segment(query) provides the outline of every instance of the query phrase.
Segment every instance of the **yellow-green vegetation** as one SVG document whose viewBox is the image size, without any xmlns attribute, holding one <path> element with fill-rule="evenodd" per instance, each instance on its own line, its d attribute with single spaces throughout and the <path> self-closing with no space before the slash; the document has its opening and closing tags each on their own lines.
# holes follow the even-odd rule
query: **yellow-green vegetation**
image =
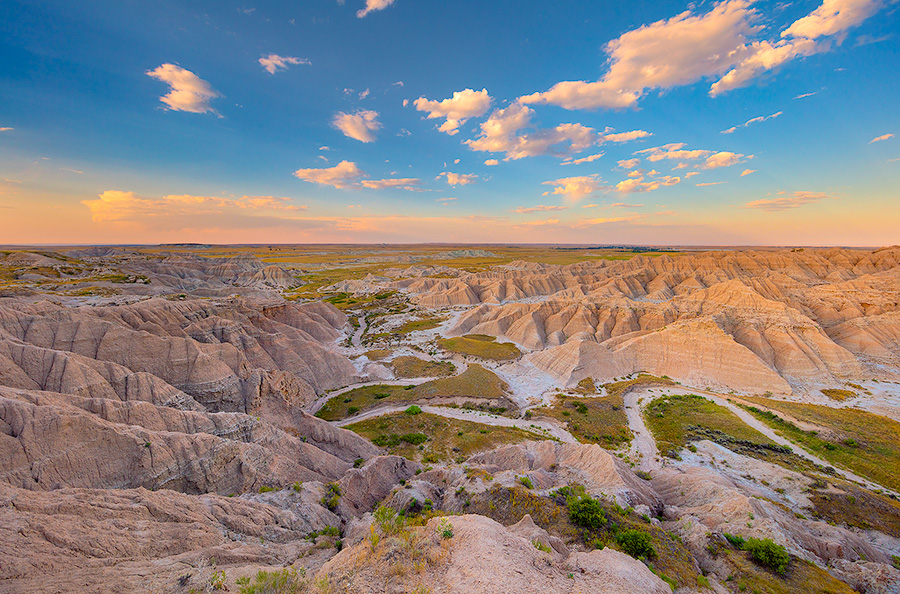
<svg viewBox="0 0 900 594">
<path fill-rule="evenodd" d="M 349 293 L 337 293 L 324 298 L 323 300 L 332 304 L 339 309 L 343 310 L 356 309 L 370 309 L 376 307 L 382 307 L 394 305 L 396 300 L 389 300 L 396 295 L 396 291 L 385 291 L 379 293 L 367 295 L 353 295 Z"/>
<path fill-rule="evenodd" d="M 317 412 L 316 416 L 329 421 L 340 420 L 379 405 L 403 403 L 423 400 L 456 398 L 473 403 L 496 403 L 507 395 L 508 387 L 496 374 L 478 365 L 470 365 L 465 373 L 455 376 L 434 380 L 415 386 L 378 385 L 361 387 L 333 397 Z M 504 412 L 504 409 L 495 412 Z"/>
<path fill-rule="evenodd" d="M 857 395 L 853 391 L 844 389 L 822 389 L 821 393 L 833 400 L 841 402 L 854 397 Z"/>
<path fill-rule="evenodd" d="M 770 558 L 766 553 L 767 545 L 751 547 L 752 551 L 742 550 L 745 545 L 740 538 L 736 538 L 730 543 L 724 539 L 712 541 L 706 550 L 725 564 L 731 572 L 725 583 L 732 591 L 763 594 L 793 594 L 799 592 L 806 594 L 852 594 L 856 591 L 849 586 L 813 564 L 801 559 L 791 559 L 782 573 L 767 567 L 754 558 L 754 550 L 759 551 L 764 558 Z M 780 555 L 778 550 L 770 557 L 777 565 Z"/>
<path fill-rule="evenodd" d="M 844 467 L 857 474 L 894 490 L 900 490 L 900 423 L 886 417 L 853 408 L 834 408 L 826 406 L 796 403 L 760 398 L 747 398 L 752 402 L 764 407 L 773 409 L 783 415 L 753 406 L 745 407 L 780 434 L 833 464 Z M 818 430 L 804 430 L 783 416 L 785 415 L 822 428 Z"/>
<path fill-rule="evenodd" d="M 374 361 L 384 359 L 390 356 L 394 352 L 390 349 L 373 349 L 365 352 L 364 354 L 369 360 Z"/>
<path fill-rule="evenodd" d="M 390 454 L 399 455 L 415 461 L 421 461 L 427 463 L 456 461 L 460 462 L 477 453 L 504 445 L 543 438 L 539 435 L 521 429 L 506 427 L 495 427 L 469 421 L 447 418 L 426 413 L 408 414 L 401 412 L 359 422 L 346 427 L 386 449 Z"/>
<path fill-rule="evenodd" d="M 588 377 L 579 381 L 575 389 L 578 392 L 584 394 L 595 394 L 597 391 L 597 389 L 593 379 Z"/>
<path fill-rule="evenodd" d="M 546 415 L 563 422 L 570 433 L 583 443 L 598 443 L 606 447 L 618 447 L 631 441 L 633 435 L 628 426 L 622 395 L 602 397 L 579 398 L 560 395 L 556 403 L 551 406 L 534 410 L 535 414 Z"/>
<path fill-rule="evenodd" d="M 649 519 L 604 500 L 587 497 L 582 487 L 575 485 L 559 489 L 546 496 L 539 495 L 521 486 L 511 488 L 495 485 L 489 489 L 471 496 L 465 512 L 485 515 L 505 525 L 510 525 L 520 520 L 524 514 L 530 514 L 536 524 L 567 542 L 578 542 L 589 548 L 602 548 L 606 546 L 645 557 L 650 567 L 674 588 L 696 586 L 693 557 L 687 549 L 660 528 L 650 524 Z M 652 548 L 652 555 L 647 555 Z"/>
<path fill-rule="evenodd" d="M 470 334 L 460 337 L 438 339 L 438 345 L 444 350 L 485 359 L 496 360 L 510 360 L 521 356 L 521 352 L 513 343 L 497 343 L 495 337 L 486 335 Z"/>
<path fill-rule="evenodd" d="M 809 498 L 814 508 L 812 514 L 816 518 L 836 524 L 841 524 L 865 530 L 876 530 L 894 537 L 900 538 L 900 503 L 847 482 L 831 480 L 827 481 L 819 479 L 809 489 Z"/>
<path fill-rule="evenodd" d="M 454 364 L 448 361 L 434 361 L 426 360 L 413 356 L 401 356 L 392 360 L 390 364 L 396 376 L 400 378 L 439 377 L 451 376 L 456 372 L 456 368 Z"/>
<path fill-rule="evenodd" d="M 445 319 L 430 317 L 411 321 L 410 321 L 393 330 L 394 333 L 401 334 L 407 334 L 414 331 L 427 330 L 438 327 Z"/>
<path fill-rule="evenodd" d="M 260 570 L 252 579 L 247 575 L 236 580 L 239 594 L 303 594 L 309 592 L 312 585 L 306 576 L 305 568 L 296 569 L 292 566 L 279 570 L 269 571 Z"/>
<path fill-rule="evenodd" d="M 681 449 L 693 441 L 707 439 L 738 453 L 794 469 L 817 471 L 816 467 L 804 459 L 791 452 L 790 448 L 777 444 L 759 432 L 747 425 L 729 410 L 705 398 L 695 395 L 669 395 L 654 400 L 644 409 L 644 418 L 657 443 L 660 453 L 677 458 Z"/>
<path fill-rule="evenodd" d="M 623 397 L 632 390 L 640 387 L 663 386 L 672 386 L 677 384 L 666 376 L 660 377 L 642 373 L 633 379 L 604 384 L 603 386 L 606 390 L 608 395 Z"/>
</svg>

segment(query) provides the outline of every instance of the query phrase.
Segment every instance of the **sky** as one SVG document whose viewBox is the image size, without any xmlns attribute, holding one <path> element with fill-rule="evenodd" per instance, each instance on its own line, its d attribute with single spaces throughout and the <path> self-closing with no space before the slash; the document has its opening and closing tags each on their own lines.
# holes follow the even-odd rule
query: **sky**
<svg viewBox="0 0 900 594">
<path fill-rule="evenodd" d="M 690 2 L 670 0 L 456 0 L 269 0 L 116 0 L 3 0 L 0 4 L 0 244 L 275 243 L 523 243 L 677 245 L 888 245 L 900 243 L 900 6 L 897 0 L 819 0 Z"/>
</svg>

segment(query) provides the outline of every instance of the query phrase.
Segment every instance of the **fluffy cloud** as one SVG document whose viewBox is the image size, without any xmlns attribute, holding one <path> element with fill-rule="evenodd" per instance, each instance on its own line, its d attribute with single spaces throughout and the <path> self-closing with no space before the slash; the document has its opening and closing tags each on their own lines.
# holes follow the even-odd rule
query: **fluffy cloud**
<svg viewBox="0 0 900 594">
<path fill-rule="evenodd" d="M 14 130 L 14 128 L 10 127 L 0 127 L 0 132 L 5 132 Z"/>
<path fill-rule="evenodd" d="M 631 159 L 621 160 L 617 162 L 619 167 L 625 169 L 634 169 L 640 165 L 640 158 L 633 158 Z"/>
<path fill-rule="evenodd" d="M 410 191 L 423 191 L 416 187 L 422 181 L 416 178 L 394 178 L 396 179 L 362 180 L 358 183 L 363 187 L 369 189 L 399 188 Z"/>
<path fill-rule="evenodd" d="M 723 181 L 719 181 L 717 182 L 709 182 L 697 183 L 696 186 L 699 187 L 713 186 L 722 184 L 727 183 Z"/>
<path fill-rule="evenodd" d="M 717 4 L 710 12 L 699 16 L 686 11 L 668 20 L 661 20 L 628 32 L 607 44 L 605 50 L 608 56 L 609 71 L 597 82 L 567 81 L 559 83 L 546 92 L 522 97 L 523 103 L 550 103 L 569 109 L 617 108 L 633 106 L 648 89 L 665 88 L 692 83 L 704 77 L 721 74 L 735 63 L 734 54 L 744 47 L 747 36 L 757 30 L 750 22 L 755 13 L 750 7 L 750 0 L 733 0 Z"/>
<path fill-rule="evenodd" d="M 722 134 L 730 134 L 734 132 L 739 128 L 744 128 L 749 126 L 755 123 L 763 122 L 767 120 L 776 118 L 781 115 L 782 115 L 783 111 L 779 111 L 768 116 L 760 116 L 752 118 L 748 120 L 743 124 L 737 125 L 725 130 L 721 131 Z"/>
<path fill-rule="evenodd" d="M 334 117 L 331 124 L 346 136 L 360 141 L 366 143 L 372 142 L 376 139 L 373 132 L 381 128 L 381 124 L 377 120 L 379 114 L 375 111 L 369 110 L 359 110 L 352 114 L 343 112 L 338 112 Z"/>
<path fill-rule="evenodd" d="M 357 17 L 362 18 L 371 12 L 382 10 L 393 4 L 394 0 L 366 0 L 366 5 L 364 9 L 362 9 L 357 12 Z"/>
<path fill-rule="evenodd" d="M 502 152 L 507 154 L 505 160 L 515 160 L 527 157 L 549 154 L 559 156 L 578 152 L 595 144 L 598 138 L 594 129 L 578 124 L 564 124 L 548 129 L 537 129 L 531 132 L 519 133 L 524 129 L 531 126 L 532 109 L 517 102 L 504 109 L 495 110 L 486 121 L 481 124 L 481 133 L 477 139 L 464 141 L 472 150 L 487 152 Z"/>
<path fill-rule="evenodd" d="M 629 141 L 648 137 L 653 135 L 652 133 L 642 130 L 635 130 L 621 133 L 605 133 L 601 136 L 599 141 L 600 143 L 607 142 L 611 142 L 620 143 Z"/>
<path fill-rule="evenodd" d="M 562 195 L 571 200 L 579 200 L 597 191 L 601 188 L 599 176 L 595 174 L 594 175 L 569 177 L 543 182 L 542 185 L 549 185 L 556 186 L 552 192 L 546 192 L 542 195 L 554 194 L 555 195 Z"/>
<path fill-rule="evenodd" d="M 752 173 L 756 172 L 756 170 L 748 169 L 744 169 L 740 175 L 741 177 L 752 174 Z"/>
<path fill-rule="evenodd" d="M 270 54 L 263 57 L 258 60 L 259 64 L 267 71 L 272 74 L 279 70 L 286 70 L 289 65 L 298 65 L 302 64 L 309 65 L 311 62 L 307 59 L 303 59 L 295 57 L 281 56 L 274 54 Z"/>
<path fill-rule="evenodd" d="M 832 198 L 828 194 L 820 192 L 800 191 L 796 191 L 789 194 L 785 192 L 779 192 L 779 196 L 773 199 L 763 199 L 749 202 L 744 205 L 744 208 L 757 209 L 773 212 L 797 208 L 808 204 L 817 202 L 826 198 Z"/>
<path fill-rule="evenodd" d="M 446 118 L 445 122 L 438 129 L 450 135 L 458 133 L 458 127 L 466 122 L 469 118 L 482 116 L 490 107 L 491 99 L 486 89 L 475 91 L 470 88 L 452 93 L 452 97 L 440 101 L 434 100 L 429 100 L 424 97 L 420 97 L 413 102 L 418 111 L 428 112 L 427 119 Z"/>
<path fill-rule="evenodd" d="M 768 28 L 756 24 L 760 14 L 751 6 L 754 0 L 724 0 L 705 13 L 696 14 L 689 10 L 668 19 L 658 21 L 623 34 L 606 45 L 608 72 L 597 81 L 562 81 L 547 91 L 524 96 L 518 100 L 527 104 L 553 104 L 569 109 L 619 108 L 634 106 L 650 89 L 663 89 L 690 84 L 709 77 L 721 77 L 709 90 L 713 96 L 745 85 L 762 73 L 796 58 L 829 50 L 832 44 L 820 41 L 822 37 L 837 36 L 839 41 L 846 31 L 868 18 L 884 5 L 884 0 L 826 0 L 810 14 L 794 22 L 775 39 L 751 39 Z"/>
<path fill-rule="evenodd" d="M 346 188 L 352 186 L 354 181 L 365 174 L 357 167 L 356 163 L 344 160 L 334 167 L 326 168 L 297 169 L 293 175 L 302 180 L 322 185 L 332 186 L 336 188 Z"/>
<path fill-rule="evenodd" d="M 616 184 L 615 190 L 622 193 L 630 193 L 647 192 L 652 191 L 664 186 L 669 186 L 676 185 L 681 182 L 681 178 L 676 176 L 665 176 L 654 179 L 650 178 L 645 180 L 645 176 L 640 175 L 631 177 Z"/>
<path fill-rule="evenodd" d="M 169 110 L 183 111 L 195 113 L 217 113 L 210 105 L 210 100 L 222 96 L 210 84 L 193 73 L 177 65 L 165 63 L 153 70 L 147 71 L 147 75 L 166 83 L 170 86 L 170 92 L 160 98 L 163 103 L 167 105 Z"/>
<path fill-rule="evenodd" d="M 534 212 L 543 212 L 558 211 L 567 209 L 569 207 L 561 206 L 555 206 L 540 205 L 533 207 L 520 207 L 509 211 L 512 212 L 522 214 L 526 214 Z"/>
<path fill-rule="evenodd" d="M 489 166 L 495 166 L 499 164 L 499 161 L 496 159 L 488 159 L 484 161 L 484 165 Z"/>
<path fill-rule="evenodd" d="M 475 174 L 459 174 L 451 172 L 443 172 L 438 175 L 436 179 L 440 179 L 441 177 L 445 177 L 448 184 L 452 186 L 461 185 L 467 185 L 473 183 L 479 177 Z"/>
<path fill-rule="evenodd" d="M 570 156 L 564 159 L 562 163 L 564 165 L 576 164 L 580 164 L 592 162 L 599 159 L 603 157 L 605 153 L 601 152 L 586 157 L 573 160 Z"/>
<path fill-rule="evenodd" d="M 700 149 L 690 150 L 684 150 L 686 143 L 670 143 L 665 145 L 641 150 L 636 152 L 636 154 L 645 154 L 647 159 L 652 162 L 657 162 L 664 159 L 673 160 L 693 160 L 706 157 L 713 153 L 712 151 Z"/>
<path fill-rule="evenodd" d="M 894 134 L 888 133 L 890 134 L 885 134 L 874 138 L 868 143 L 870 144 L 887 140 L 894 137 Z"/>
<path fill-rule="evenodd" d="M 712 169 L 731 166 L 742 162 L 753 157 L 753 155 L 748 156 L 741 154 L 726 151 L 722 151 L 711 155 L 707 158 L 701 166 L 704 169 Z"/>
<path fill-rule="evenodd" d="M 700 174 L 700 172 L 696 171 L 692 171 L 684 174 L 684 178 L 687 179 Z"/>
<path fill-rule="evenodd" d="M 102 193 L 95 199 L 81 201 L 90 210 L 93 222 L 131 221 L 143 218 L 155 217 L 197 219 L 211 215 L 224 216 L 247 216 L 248 211 L 296 211 L 307 208 L 289 204 L 289 198 L 266 196 L 244 196 L 240 198 L 184 195 L 170 195 L 159 198 L 143 197 L 129 191 L 108 190 Z"/>
</svg>

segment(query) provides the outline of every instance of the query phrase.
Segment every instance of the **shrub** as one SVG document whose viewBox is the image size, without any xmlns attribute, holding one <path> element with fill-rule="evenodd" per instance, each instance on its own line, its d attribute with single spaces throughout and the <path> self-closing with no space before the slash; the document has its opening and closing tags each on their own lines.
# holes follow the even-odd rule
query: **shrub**
<svg viewBox="0 0 900 594">
<path fill-rule="evenodd" d="M 348 409 L 348 415 L 352 416 L 360 411 L 360 408 L 357 406 L 350 406 Z"/>
<path fill-rule="evenodd" d="M 381 505 L 373 512 L 373 517 L 381 533 L 385 535 L 392 535 L 398 533 L 403 527 L 404 522 L 394 509 Z"/>
<path fill-rule="evenodd" d="M 321 504 L 329 509 L 329 510 L 334 511 L 337 507 L 339 503 L 341 492 L 339 485 L 336 483 L 329 483 L 326 487 L 325 493 L 320 501 Z"/>
<path fill-rule="evenodd" d="M 275 491 L 276 490 L 274 487 L 266 486 L 261 486 L 259 489 L 259 493 L 261 494 Z"/>
<path fill-rule="evenodd" d="M 522 476 L 518 478 L 518 480 L 522 485 L 528 489 L 532 489 L 533 488 L 533 484 L 531 480 L 528 476 Z"/>
<path fill-rule="evenodd" d="M 401 440 L 413 445 L 418 445 L 424 443 L 428 439 L 426 435 L 422 433 L 408 433 L 410 434 L 405 434 L 400 437 Z"/>
<path fill-rule="evenodd" d="M 592 529 L 599 529 L 605 524 L 606 520 L 605 513 L 599 501 L 588 496 L 583 496 L 579 498 L 572 497 L 567 502 L 569 512 L 570 520 L 575 524 L 582 527 Z"/>
<path fill-rule="evenodd" d="M 745 541 L 745 539 L 741 536 L 728 533 L 724 533 L 723 535 L 725 539 L 735 547 L 739 549 L 743 548 Z"/>
<path fill-rule="evenodd" d="M 447 540 L 451 539 L 454 535 L 452 526 L 450 522 L 444 517 L 438 527 L 438 532 L 443 539 Z"/>
<path fill-rule="evenodd" d="M 408 415 L 416 415 L 422 413 L 422 409 L 418 406 L 414 405 L 409 406 L 404 412 Z"/>
<path fill-rule="evenodd" d="M 292 490 L 296 493 L 300 493 L 302 488 L 302 483 L 298 481 L 294 482 L 292 486 Z"/>
<path fill-rule="evenodd" d="M 306 591 L 307 583 L 305 579 L 306 572 L 304 568 L 298 570 L 290 566 L 279 571 L 268 572 L 260 570 L 253 580 L 245 576 L 236 580 L 239 587 L 238 594 L 297 594 Z"/>
<path fill-rule="evenodd" d="M 616 541 L 622 548 L 624 552 L 636 558 L 650 558 L 655 557 L 656 552 L 652 545 L 651 538 L 649 534 L 640 530 L 623 530 L 616 534 Z"/>
<path fill-rule="evenodd" d="M 743 549 L 749 552 L 754 560 L 761 565 L 781 574 L 785 572 L 791 557 L 783 546 L 777 544 L 770 538 L 765 539 L 749 538 L 744 544 Z"/>
<path fill-rule="evenodd" d="M 354 460 L 354 468 L 360 468 L 364 463 L 365 462 L 363 458 L 358 458 Z"/>
</svg>

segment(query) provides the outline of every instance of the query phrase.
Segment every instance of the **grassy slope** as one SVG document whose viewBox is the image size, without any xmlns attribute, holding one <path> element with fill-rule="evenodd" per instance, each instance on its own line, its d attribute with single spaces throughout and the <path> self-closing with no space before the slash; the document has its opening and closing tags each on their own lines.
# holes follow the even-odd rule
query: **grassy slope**
<svg viewBox="0 0 900 594">
<path fill-rule="evenodd" d="M 438 340 L 438 344 L 443 350 L 493 360 L 510 360 L 521 356 L 521 351 L 512 343 L 497 343 L 494 337 L 484 335 L 472 334 L 454 338 L 443 338 Z"/>
</svg>

